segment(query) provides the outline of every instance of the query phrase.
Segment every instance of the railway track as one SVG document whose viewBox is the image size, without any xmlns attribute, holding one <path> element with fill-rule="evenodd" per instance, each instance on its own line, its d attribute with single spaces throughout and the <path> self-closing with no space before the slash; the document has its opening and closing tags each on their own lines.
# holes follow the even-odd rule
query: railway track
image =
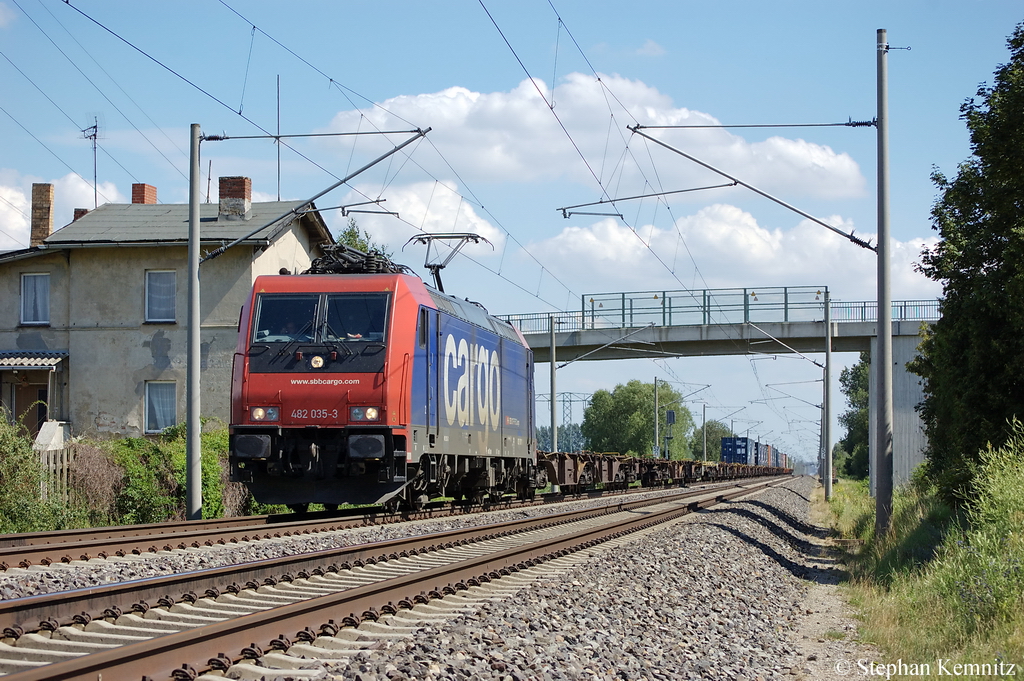
<svg viewBox="0 0 1024 681">
<path fill-rule="evenodd" d="M 48 532 L 0 535 L 0 571 L 57 563 L 65 563 L 117 556 L 152 554 L 163 551 L 229 544 L 335 531 L 359 527 L 464 514 L 475 511 L 520 508 L 584 497 L 553 493 L 527 501 L 510 499 L 485 505 L 433 505 L 416 512 L 403 514 L 387 513 L 378 508 L 304 514 L 283 514 L 95 528 L 77 529 Z M 601 496 L 629 494 L 625 490 L 602 491 Z M 692 489 L 705 489 L 714 485 L 703 485 Z M 598 495 L 592 491 L 585 496 L 592 497 Z"/>
<path fill-rule="evenodd" d="M 233 665 L 232 675 L 243 679 L 263 666 L 295 669 L 286 675 L 303 679 L 303 657 L 327 658 L 356 654 L 359 639 L 384 620 L 408 624 L 439 611 L 504 577 L 598 543 L 730 498 L 745 495 L 777 481 L 769 480 L 710 490 L 688 490 L 659 498 L 632 501 L 624 498 L 601 507 L 479 527 L 265 561 L 193 573 L 0 602 L 0 618 L 4 639 L 0 647 L 0 668 L 12 681 L 113 678 L 194 679 L 199 670 L 224 671 Z"/>
</svg>

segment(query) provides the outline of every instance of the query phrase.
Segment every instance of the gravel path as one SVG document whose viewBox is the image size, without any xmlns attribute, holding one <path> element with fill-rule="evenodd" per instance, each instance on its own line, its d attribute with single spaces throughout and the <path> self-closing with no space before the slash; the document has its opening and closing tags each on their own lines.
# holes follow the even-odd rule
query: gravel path
<svg viewBox="0 0 1024 681">
<path fill-rule="evenodd" d="M 377 681 L 405 679 L 490 679 L 509 681 L 576 679 L 777 679 L 816 678 L 807 657 L 817 669 L 830 662 L 826 653 L 807 645 L 817 639 L 800 638 L 812 613 L 806 606 L 809 587 L 836 581 L 838 572 L 820 549 L 825 530 L 806 523 L 813 480 L 801 477 L 750 498 L 688 516 L 615 550 L 603 553 L 557 577 L 542 579 L 502 602 L 485 604 L 477 611 L 403 639 L 383 641 L 376 650 L 366 650 L 345 663 L 327 664 L 328 672 L 338 678 Z"/>
</svg>

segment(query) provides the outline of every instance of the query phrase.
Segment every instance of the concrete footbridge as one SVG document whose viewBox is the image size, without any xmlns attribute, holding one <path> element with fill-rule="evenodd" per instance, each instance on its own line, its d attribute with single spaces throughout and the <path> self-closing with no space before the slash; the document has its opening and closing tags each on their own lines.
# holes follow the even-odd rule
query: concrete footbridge
<svg viewBox="0 0 1024 681">
<path fill-rule="evenodd" d="M 550 362 L 553 328 L 556 361 L 757 354 L 825 352 L 825 312 L 826 288 L 807 286 L 660 291 L 591 294 L 582 296 L 580 310 L 502 316 L 524 334 L 538 363 Z M 832 347 L 835 352 L 857 352 L 869 349 L 877 332 L 877 301 L 829 301 Z M 893 338 L 917 338 L 922 323 L 938 320 L 938 299 L 892 302 Z"/>
<path fill-rule="evenodd" d="M 549 363 L 554 353 L 555 362 L 623 359 L 824 352 L 828 336 L 834 352 L 858 352 L 873 349 L 877 332 L 877 301 L 846 301 L 829 299 L 826 287 L 805 286 L 692 290 L 675 290 L 590 294 L 581 296 L 580 308 L 572 311 L 510 315 L 501 317 L 521 330 L 534 353 L 535 363 Z M 911 471 L 923 458 L 925 439 L 915 407 L 924 397 L 919 378 L 907 372 L 904 366 L 915 356 L 922 324 L 939 319 L 938 299 L 892 302 L 894 479 L 898 483 L 908 480 Z M 875 404 L 875 374 L 872 370 L 869 401 Z M 831 327 L 827 335 L 824 314 L 828 299 Z M 875 411 L 872 405 L 870 431 L 873 441 Z"/>
</svg>

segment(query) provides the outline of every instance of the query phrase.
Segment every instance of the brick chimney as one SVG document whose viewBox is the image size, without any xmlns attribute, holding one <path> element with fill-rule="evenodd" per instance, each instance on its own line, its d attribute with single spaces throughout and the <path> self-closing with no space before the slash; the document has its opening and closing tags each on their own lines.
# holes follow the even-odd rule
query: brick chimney
<svg viewBox="0 0 1024 681">
<path fill-rule="evenodd" d="M 30 246 L 39 246 L 52 233 L 53 217 L 54 185 L 47 183 L 33 183 L 32 190 L 31 228 Z"/>
<path fill-rule="evenodd" d="M 132 185 L 132 204 L 157 204 L 157 190 L 154 186 L 142 183 L 136 183 Z"/>
<path fill-rule="evenodd" d="M 74 211 L 73 221 L 76 221 L 87 214 L 90 210 L 86 208 L 75 208 Z"/>
<path fill-rule="evenodd" d="M 246 219 L 250 218 L 251 202 L 251 178 L 235 176 L 233 177 L 219 177 L 219 219 Z"/>
</svg>

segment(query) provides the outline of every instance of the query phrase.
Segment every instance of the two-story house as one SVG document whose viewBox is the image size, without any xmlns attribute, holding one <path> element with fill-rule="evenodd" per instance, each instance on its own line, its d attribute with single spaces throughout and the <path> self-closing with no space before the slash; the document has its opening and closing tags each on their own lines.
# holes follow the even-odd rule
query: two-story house
<svg viewBox="0 0 1024 681">
<path fill-rule="evenodd" d="M 96 436 L 137 435 L 157 432 L 184 419 L 186 394 L 188 204 L 158 204 L 156 187 L 134 184 L 131 204 L 106 204 L 92 211 L 76 210 L 75 221 L 52 233 L 53 185 L 33 184 L 31 247 L 0 254 L 0 400 L 35 433 L 45 420 L 68 422 L 72 434 Z M 252 203 L 249 177 L 221 177 L 219 204 L 201 205 L 201 237 L 203 253 L 242 237 L 266 223 L 266 228 L 201 266 L 201 415 L 227 422 L 229 411 L 231 368 L 240 309 L 257 275 L 301 271 L 322 254 L 320 245 L 334 241 L 316 206 L 294 201 Z"/>
</svg>

